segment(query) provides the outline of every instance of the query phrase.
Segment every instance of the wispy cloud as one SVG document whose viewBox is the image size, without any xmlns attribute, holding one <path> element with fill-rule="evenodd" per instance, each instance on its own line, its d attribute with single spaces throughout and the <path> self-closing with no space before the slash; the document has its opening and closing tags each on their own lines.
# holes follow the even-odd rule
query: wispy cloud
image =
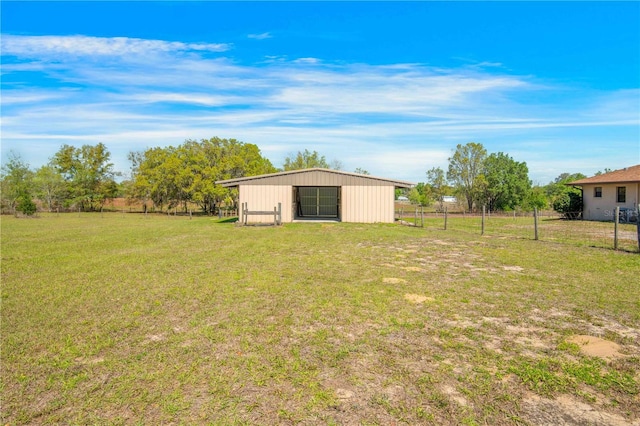
<svg viewBox="0 0 640 426">
<path fill-rule="evenodd" d="M 126 151 L 168 144 L 180 144 L 185 138 L 231 137 L 257 144 L 277 166 L 287 154 L 307 148 L 343 162 L 347 168 L 363 167 L 373 174 L 409 180 L 424 180 L 424 170 L 444 165 L 452 147 L 473 140 L 494 145 L 494 150 L 509 152 L 509 143 L 516 141 L 536 143 L 549 140 L 551 132 L 584 141 L 613 128 L 637 128 L 640 124 L 639 90 L 603 92 L 586 91 L 578 104 L 565 99 L 571 88 L 557 86 L 505 71 L 499 64 L 482 64 L 476 67 L 446 68 L 404 63 L 379 65 L 330 62 L 320 58 L 284 59 L 251 64 L 239 63 L 222 55 L 232 45 L 80 36 L 28 36 L 6 35 L 2 37 L 3 69 L 3 152 L 29 150 L 36 163 L 43 162 L 64 143 L 107 143 L 120 170 L 127 171 Z M 537 156 L 553 156 L 553 146 L 543 144 L 529 159 L 544 164 Z M 44 139 L 52 144 L 48 150 L 42 149 Z M 26 80 L 34 74 L 39 79 Z"/>
<path fill-rule="evenodd" d="M 187 52 L 223 52 L 231 49 L 231 45 L 224 43 L 187 43 L 171 41 L 138 39 L 139 38 L 117 37 L 109 38 L 78 35 L 68 36 L 21 36 L 6 34 L 2 36 L 1 47 L 3 55 L 8 55 L 31 58 L 49 57 L 53 55 L 102 56 L 114 56 L 141 55 L 154 53 Z"/>
<path fill-rule="evenodd" d="M 274 37 L 268 32 L 263 32 L 265 33 L 255 34 L 249 34 L 247 37 L 251 39 L 261 40 L 268 39 Z"/>
</svg>

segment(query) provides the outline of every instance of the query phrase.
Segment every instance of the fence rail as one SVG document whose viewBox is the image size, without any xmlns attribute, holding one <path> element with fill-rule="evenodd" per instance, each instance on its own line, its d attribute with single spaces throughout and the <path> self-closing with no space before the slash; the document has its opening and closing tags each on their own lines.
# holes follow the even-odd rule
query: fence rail
<svg viewBox="0 0 640 426">
<path fill-rule="evenodd" d="M 246 203 L 242 203 L 242 212 L 241 221 L 244 226 L 248 225 L 248 217 L 252 215 L 255 216 L 269 216 L 273 215 L 273 225 L 276 226 L 282 224 L 282 207 L 281 203 L 274 207 L 273 211 L 252 211 L 248 210 L 248 203 L 244 202 Z"/>
</svg>

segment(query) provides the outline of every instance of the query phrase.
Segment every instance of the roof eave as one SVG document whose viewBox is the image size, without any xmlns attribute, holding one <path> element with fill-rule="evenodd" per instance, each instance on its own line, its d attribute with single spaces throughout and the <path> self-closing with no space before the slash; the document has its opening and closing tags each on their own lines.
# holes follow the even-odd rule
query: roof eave
<svg viewBox="0 0 640 426">
<path fill-rule="evenodd" d="M 231 188 L 239 186 L 241 183 L 264 178 L 295 174 L 306 173 L 315 171 L 319 171 L 358 177 L 384 181 L 393 183 L 395 187 L 402 188 L 410 188 L 415 185 L 410 182 L 402 181 L 355 173 L 321 168 L 310 168 L 308 169 L 303 169 L 288 171 L 245 177 L 225 180 L 217 181 L 215 183 L 227 188 Z"/>
</svg>

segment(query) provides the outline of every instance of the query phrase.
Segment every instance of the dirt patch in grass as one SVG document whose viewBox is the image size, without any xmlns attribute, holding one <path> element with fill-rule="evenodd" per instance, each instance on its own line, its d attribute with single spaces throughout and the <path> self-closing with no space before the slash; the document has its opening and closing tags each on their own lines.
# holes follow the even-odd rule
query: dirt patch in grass
<svg viewBox="0 0 640 426">
<path fill-rule="evenodd" d="M 530 394 L 522 400 L 522 405 L 526 420 L 535 425 L 576 426 L 635 426 L 640 425 L 640 421 L 630 422 L 622 416 L 605 412 L 597 408 L 566 395 L 562 395 L 554 399 L 543 398 L 537 395 Z"/>
<path fill-rule="evenodd" d="M 567 342 L 575 344 L 579 346 L 581 352 L 586 355 L 591 356 L 609 359 L 613 359 L 622 358 L 626 356 L 620 352 L 621 346 L 617 343 L 593 336 L 585 335 L 576 335 L 568 338 Z"/>
<path fill-rule="evenodd" d="M 384 279 L 383 277 L 383 282 L 389 284 L 400 284 L 408 282 L 404 279 L 395 277 L 385 277 Z"/>
<path fill-rule="evenodd" d="M 426 302 L 431 302 L 436 300 L 434 298 L 422 295 L 412 294 L 406 294 L 405 293 L 404 298 L 410 302 L 414 303 L 419 304 Z"/>
</svg>

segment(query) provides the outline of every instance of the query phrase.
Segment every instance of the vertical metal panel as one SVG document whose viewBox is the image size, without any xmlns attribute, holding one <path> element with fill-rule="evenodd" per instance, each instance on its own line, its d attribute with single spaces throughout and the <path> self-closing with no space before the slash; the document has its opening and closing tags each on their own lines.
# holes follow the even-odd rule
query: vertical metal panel
<svg viewBox="0 0 640 426">
<path fill-rule="evenodd" d="M 282 222 L 284 223 L 292 221 L 291 209 L 289 207 L 292 203 L 292 187 L 284 185 L 274 185 L 270 186 L 264 185 L 241 185 L 239 188 L 239 201 L 240 205 L 246 202 L 247 206 L 250 211 L 272 211 L 280 202 L 282 206 Z M 273 222 L 273 215 L 254 215 L 248 219 L 253 222 Z"/>
<path fill-rule="evenodd" d="M 394 220 L 393 210 L 394 196 L 394 187 L 390 186 L 347 186 L 342 188 L 342 205 L 343 209 L 342 218 L 343 222 L 375 223 L 377 222 L 388 223 L 392 223 Z"/>
</svg>

